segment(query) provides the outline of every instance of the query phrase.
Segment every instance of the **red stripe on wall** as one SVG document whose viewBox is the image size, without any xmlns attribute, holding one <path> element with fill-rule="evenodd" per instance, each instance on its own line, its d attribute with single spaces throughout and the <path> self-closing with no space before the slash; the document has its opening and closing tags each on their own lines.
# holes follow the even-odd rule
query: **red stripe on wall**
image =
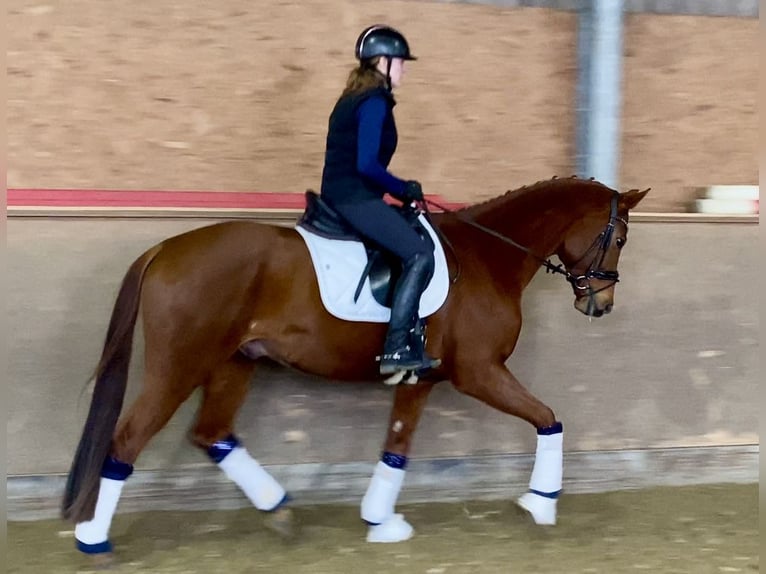
<svg viewBox="0 0 766 574">
<path fill-rule="evenodd" d="M 304 194 L 300 193 L 182 191 L 124 190 L 35 189 L 8 189 L 7 202 L 8 207 L 105 207 L 113 208 L 126 207 L 163 208 L 212 208 L 269 209 L 303 209 L 305 205 Z"/>
<path fill-rule="evenodd" d="M 214 209 L 288 209 L 301 210 L 305 208 L 304 193 L 265 192 L 190 191 L 150 190 L 93 190 L 71 189 L 7 189 L 7 207 L 94 208 L 189 208 Z M 461 208 L 464 204 L 446 201 L 439 196 L 429 194 L 429 198 L 451 209 Z"/>
</svg>

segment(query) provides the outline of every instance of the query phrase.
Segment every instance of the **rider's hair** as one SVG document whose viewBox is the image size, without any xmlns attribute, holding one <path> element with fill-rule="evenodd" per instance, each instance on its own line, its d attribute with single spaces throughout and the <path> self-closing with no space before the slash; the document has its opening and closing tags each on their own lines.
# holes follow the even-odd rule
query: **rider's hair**
<svg viewBox="0 0 766 574">
<path fill-rule="evenodd" d="M 386 86 L 386 78 L 376 67 L 380 57 L 374 57 L 363 61 L 350 72 L 342 96 L 361 93 L 371 89 Z"/>
</svg>

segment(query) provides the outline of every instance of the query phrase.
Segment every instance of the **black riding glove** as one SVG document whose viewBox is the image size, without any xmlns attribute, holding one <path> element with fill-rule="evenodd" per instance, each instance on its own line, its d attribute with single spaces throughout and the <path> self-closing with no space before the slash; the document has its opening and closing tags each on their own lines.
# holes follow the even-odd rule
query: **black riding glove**
<svg viewBox="0 0 766 574">
<path fill-rule="evenodd" d="M 409 203 L 413 201 L 420 202 L 424 201 L 424 197 L 421 184 L 417 181 L 413 180 L 406 181 L 406 187 L 402 195 L 404 200 Z"/>
</svg>

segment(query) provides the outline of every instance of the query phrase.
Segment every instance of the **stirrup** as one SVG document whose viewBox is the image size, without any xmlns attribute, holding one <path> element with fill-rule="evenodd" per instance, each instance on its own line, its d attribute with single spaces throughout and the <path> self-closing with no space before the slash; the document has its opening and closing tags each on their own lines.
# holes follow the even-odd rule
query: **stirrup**
<svg viewBox="0 0 766 574">
<path fill-rule="evenodd" d="M 441 364 L 441 360 L 432 358 L 425 354 L 419 357 L 415 356 L 410 356 L 412 352 L 410 346 L 407 346 L 392 353 L 384 353 L 380 359 L 380 374 L 387 375 L 402 371 L 411 371 L 421 373 L 437 367 Z"/>
</svg>

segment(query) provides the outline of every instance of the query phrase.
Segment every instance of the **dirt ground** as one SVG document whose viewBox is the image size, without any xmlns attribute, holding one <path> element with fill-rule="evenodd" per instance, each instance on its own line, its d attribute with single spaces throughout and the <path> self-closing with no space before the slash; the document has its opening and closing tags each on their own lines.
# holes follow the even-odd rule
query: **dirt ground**
<svg viewBox="0 0 766 574">
<path fill-rule="evenodd" d="M 408 505 L 398 508 L 415 528 L 415 536 L 405 543 L 376 545 L 364 542 L 365 529 L 354 506 L 297 507 L 295 511 L 300 528 L 298 537 L 289 543 L 264 527 L 264 516 L 254 510 L 210 512 L 152 512 L 117 515 L 112 531 L 118 563 L 112 570 L 115 574 L 140 572 L 190 574 L 278 572 L 286 574 L 337 574 L 369 572 L 408 574 L 492 574 L 499 573 L 574 574 L 666 573 L 713 574 L 759 571 L 758 485 L 708 485 L 564 496 L 560 502 L 559 524 L 552 528 L 537 527 L 509 501 L 483 501 Z M 90 562 L 74 550 L 71 527 L 59 521 L 8 524 L 8 573 L 54 574 L 91 571 Z"/>
<path fill-rule="evenodd" d="M 10 0 L 8 11 L 8 186 L 12 188 L 159 189 L 300 192 L 319 185 L 327 117 L 353 63 L 353 45 L 360 30 L 371 23 L 386 22 L 403 29 L 420 59 L 409 67 L 396 110 L 401 145 L 391 167 L 400 177 L 421 179 L 427 192 L 457 201 L 480 201 L 535 181 L 575 173 L 577 14 L 543 8 L 503 8 L 476 4 L 403 0 L 315 0 L 309 9 L 303 2 L 248 2 L 241 0 L 193 6 L 171 0 L 134 4 L 113 0 L 49 0 Z M 758 19 L 632 14 L 626 16 L 620 187 L 654 188 L 642 205 L 644 211 L 682 211 L 694 186 L 758 183 L 757 138 Z"/>
</svg>

